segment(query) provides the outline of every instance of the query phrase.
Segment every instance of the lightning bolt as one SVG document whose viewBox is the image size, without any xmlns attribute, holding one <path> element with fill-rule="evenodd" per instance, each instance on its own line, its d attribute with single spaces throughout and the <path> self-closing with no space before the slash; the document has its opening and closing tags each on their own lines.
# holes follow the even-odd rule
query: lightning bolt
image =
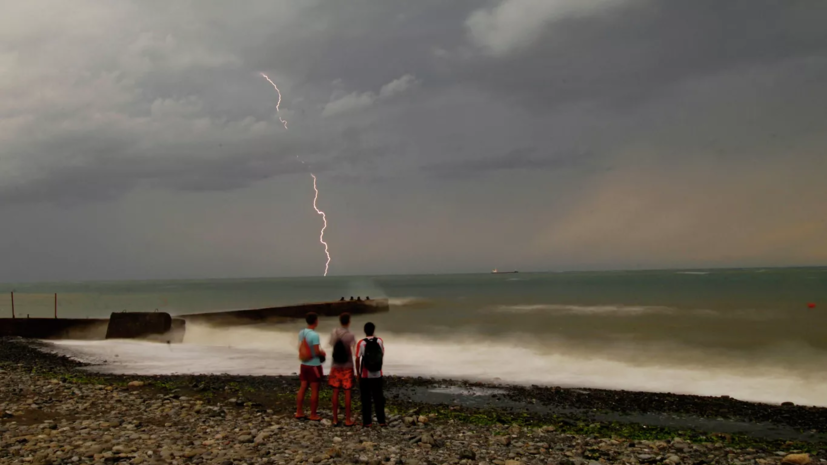
<svg viewBox="0 0 827 465">
<path fill-rule="evenodd" d="M 261 75 L 263 77 L 274 87 L 277 93 L 278 97 L 276 108 L 277 112 L 277 116 L 279 120 L 283 125 L 285 129 L 288 129 L 287 125 L 287 121 L 281 118 L 279 114 L 280 110 L 280 105 L 282 98 L 280 91 L 277 86 L 266 74 L 262 72 Z"/>
<path fill-rule="evenodd" d="M 317 186 L 317 178 L 311 171 L 310 174 L 313 180 L 313 188 L 315 193 L 313 201 L 313 207 L 317 214 L 321 216 L 323 221 L 323 226 L 320 231 L 319 242 L 323 245 L 327 259 L 323 276 L 327 276 L 331 257 L 328 245 L 324 239 L 324 233 L 327 227 L 326 214 L 317 207 L 317 202 L 319 194 Z M 278 118 L 286 130 L 288 130 L 287 121 L 281 118 L 279 114 L 281 100 L 282 98 L 281 93 L 277 86 L 263 71 L 260 75 L 265 78 L 274 88 L 278 94 L 278 98 L 276 108 Z M 296 157 L 302 164 L 306 164 L 297 155 Z"/>
<path fill-rule="evenodd" d="M 324 239 L 324 232 L 327 226 L 326 216 L 324 212 L 320 210 L 317 206 L 317 201 L 319 193 L 316 182 L 317 180 L 316 176 L 312 172 L 310 174 L 313 179 L 313 186 L 315 193 L 313 203 L 313 207 L 317 214 L 321 216 L 323 220 L 323 226 L 320 232 L 319 242 L 323 244 L 327 258 L 325 266 L 324 276 L 327 276 L 329 265 L 331 258 L 330 254 L 328 250 L 328 245 Z"/>
</svg>

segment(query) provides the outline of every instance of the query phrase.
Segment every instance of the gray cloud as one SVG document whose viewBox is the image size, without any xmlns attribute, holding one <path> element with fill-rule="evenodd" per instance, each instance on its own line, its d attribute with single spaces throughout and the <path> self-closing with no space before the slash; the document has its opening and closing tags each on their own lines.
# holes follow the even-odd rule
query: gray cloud
<svg viewBox="0 0 827 465">
<path fill-rule="evenodd" d="M 159 266 L 176 276 L 315 273 L 314 213 L 306 208 L 307 170 L 317 172 L 330 213 L 335 272 L 428 271 L 450 250 L 452 270 L 490 269 L 491 262 L 513 257 L 518 268 L 649 266 L 809 262 L 827 259 L 818 239 L 827 233 L 812 199 L 827 193 L 812 173 L 823 172 L 827 95 L 822 84 L 827 78 L 827 5 L 817 1 L 648 1 L 591 2 L 524 0 L 461 1 L 245 2 L 243 9 L 209 1 L 194 4 L 37 1 L 10 4 L 0 21 L 0 182 L 0 213 L 14 214 L 18 229 L 6 231 L 12 248 L 0 249 L 18 270 L 0 275 L 1 280 L 43 276 L 38 264 L 52 256 L 66 257 L 53 277 L 74 277 L 70 263 L 88 259 L 89 276 L 152 277 Z M 291 123 L 286 132 L 275 115 L 276 92 L 257 73 L 266 71 L 284 93 L 280 115 Z M 63 228 L 27 235 L 27 228 L 42 230 L 58 209 Z M 47 241 L 49 254 L 34 260 L 19 250 L 39 250 Z M 164 252 L 161 258 L 124 246 L 133 243 Z M 252 226 L 241 232 L 226 225 L 225 217 Z M 404 237 L 410 253 L 393 247 Z M 116 255 L 122 270 L 106 261 Z M 755 232 L 747 239 L 738 225 Z"/>
<path fill-rule="evenodd" d="M 349 113 L 361 110 L 369 107 L 379 100 L 389 99 L 408 90 L 417 84 L 416 78 L 409 73 L 382 86 L 378 94 L 369 91 L 361 93 L 355 92 L 350 93 L 332 100 L 325 105 L 321 113 L 323 117 Z"/>
</svg>

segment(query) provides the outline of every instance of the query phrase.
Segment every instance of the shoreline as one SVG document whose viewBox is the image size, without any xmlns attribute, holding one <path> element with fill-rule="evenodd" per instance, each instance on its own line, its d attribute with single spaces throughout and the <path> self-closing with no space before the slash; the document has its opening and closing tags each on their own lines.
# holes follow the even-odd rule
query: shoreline
<svg viewBox="0 0 827 465">
<path fill-rule="evenodd" d="M 560 443 L 591 441 L 615 441 L 601 444 L 617 448 L 619 458 L 625 449 L 652 448 L 652 441 L 667 449 L 683 463 L 681 452 L 697 452 L 699 446 L 705 454 L 723 451 L 752 457 L 750 463 L 760 460 L 779 461 L 779 452 L 807 451 L 815 461 L 827 461 L 827 409 L 818 407 L 778 406 L 739 401 L 726 397 L 706 397 L 656 393 L 531 386 L 518 386 L 420 378 L 388 377 L 386 381 L 389 414 L 394 419 L 386 434 L 391 442 L 400 438 L 393 436 L 433 428 L 435 436 L 458 429 L 507 433 L 514 424 L 526 432 L 555 436 Z M 190 402 L 212 412 L 233 410 L 257 418 L 267 418 L 301 428 L 319 429 L 314 425 L 292 421 L 289 417 L 295 407 L 295 391 L 299 383 L 296 376 L 183 375 L 145 376 L 97 374 L 83 369 L 89 365 L 59 355 L 43 351 L 44 343 L 0 338 L 0 369 L 33 383 L 112 394 L 120 392 L 145 399 L 165 399 L 171 402 Z M 21 423 L 45 421 L 47 409 L 41 408 L 9 413 L 4 406 L 0 423 L 0 431 L 12 422 Z M 331 391 L 322 389 L 320 411 L 329 410 Z M 348 433 L 374 435 L 386 432 L 351 428 Z M 566 460 L 595 461 L 582 451 Z M 427 426 L 405 424 L 412 417 L 427 419 Z M 639 453 L 635 456 L 658 456 L 664 461 L 671 455 L 664 452 L 657 454 Z M 67 398 L 51 395 L 51 405 L 61 405 Z M 325 428 L 337 435 L 343 429 Z M 152 417 L 135 413 L 136 417 L 144 416 L 151 425 Z M 686 449 L 673 449 L 681 444 L 690 444 Z M 649 463 L 645 457 L 637 463 Z"/>
</svg>

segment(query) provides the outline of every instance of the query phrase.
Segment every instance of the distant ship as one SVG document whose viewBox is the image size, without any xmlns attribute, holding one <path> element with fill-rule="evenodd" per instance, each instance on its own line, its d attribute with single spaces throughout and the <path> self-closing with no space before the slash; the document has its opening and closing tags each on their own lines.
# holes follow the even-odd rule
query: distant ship
<svg viewBox="0 0 827 465">
<path fill-rule="evenodd" d="M 511 274 L 518 273 L 518 271 L 498 271 L 497 269 L 493 269 L 495 270 L 492 270 L 491 274 Z"/>
</svg>

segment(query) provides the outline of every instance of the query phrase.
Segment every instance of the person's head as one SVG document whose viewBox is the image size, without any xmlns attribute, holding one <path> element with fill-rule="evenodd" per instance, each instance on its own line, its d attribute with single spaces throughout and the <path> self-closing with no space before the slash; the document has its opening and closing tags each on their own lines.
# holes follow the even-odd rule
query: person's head
<svg viewBox="0 0 827 465">
<path fill-rule="evenodd" d="M 342 327 L 347 327 L 350 325 L 351 315 L 348 313 L 342 313 L 339 318 L 340 323 Z"/>
<path fill-rule="evenodd" d="M 318 325 L 318 316 L 315 312 L 311 312 L 307 314 L 305 319 L 308 327 L 309 328 L 313 329 L 314 328 Z"/>
<path fill-rule="evenodd" d="M 365 324 L 364 329 L 366 336 L 373 336 L 375 332 L 375 325 L 371 322 L 369 322 Z"/>
</svg>

